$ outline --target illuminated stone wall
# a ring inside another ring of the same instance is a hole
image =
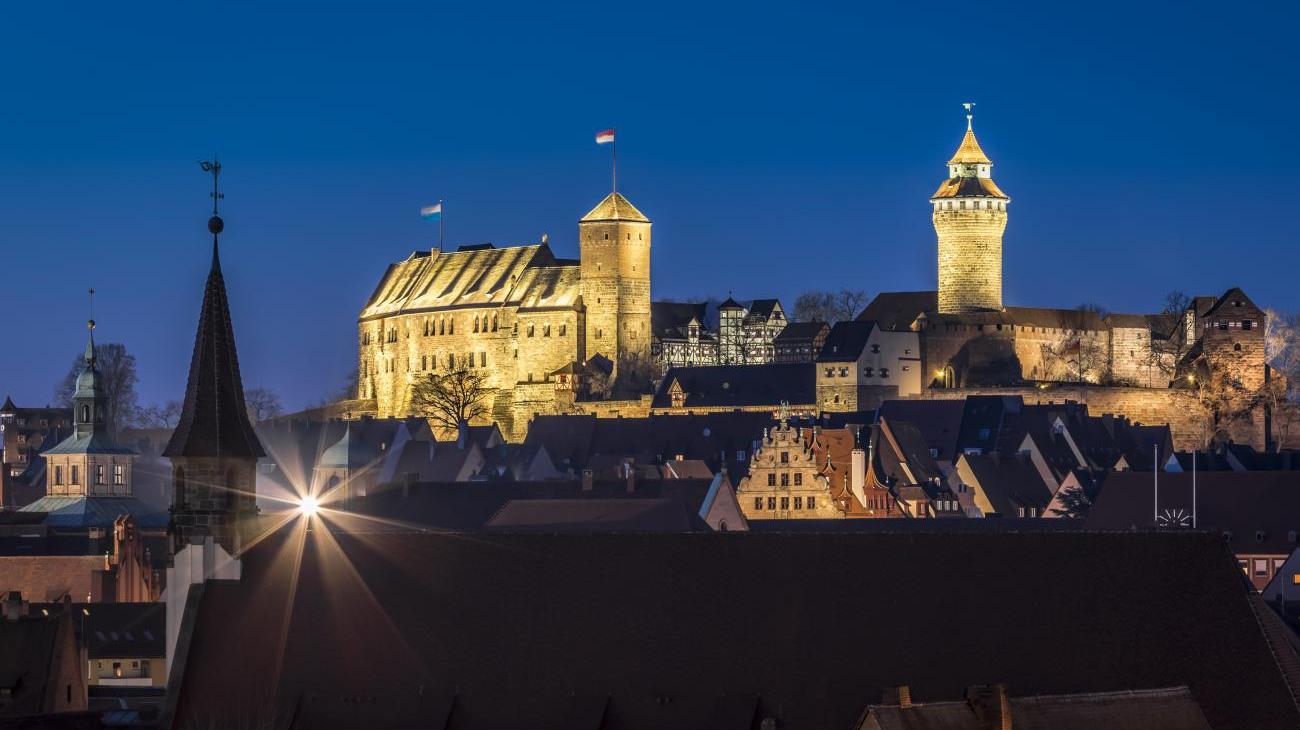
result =
[[[938,307],[940,312],[953,313],[1000,309],[1002,305],[1002,238],[1007,222],[1006,209],[951,210],[935,208],[932,221],[938,237]],[[964,206],[967,201],[958,201]]]

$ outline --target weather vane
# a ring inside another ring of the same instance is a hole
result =
[[[972,124],[973,115],[972,111],[974,106],[975,106],[975,102],[964,102],[962,105],[967,113],[966,116],[968,123],[968,129],[970,129]]]
[[[88,321],[88,329],[93,330],[96,325],[93,315],[93,299],[95,294],[95,290],[93,287],[88,289],[88,301],[89,299],[88,312],[89,316]]]
[[[219,214],[219,201],[224,198],[224,194],[219,191],[219,177],[222,167],[215,155],[212,160],[203,160],[199,161],[202,171],[212,174],[213,186],[210,196],[213,200],[213,212],[208,224],[209,230],[215,235],[219,234],[224,228],[224,223]]]

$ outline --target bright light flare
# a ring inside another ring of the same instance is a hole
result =
[[[318,498],[312,495],[308,495],[301,498],[298,503],[298,510],[303,514],[309,516],[316,514],[320,509],[320,504]]]

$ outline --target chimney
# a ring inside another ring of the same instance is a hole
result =
[[[888,687],[884,690],[881,704],[885,706],[896,706],[904,708],[910,707],[912,704],[909,685],[901,685],[896,687]]]
[[[27,603],[22,598],[20,591],[10,591],[5,596],[3,608],[5,620],[10,621],[17,621],[25,617],[27,612]]]
[[[581,476],[582,490],[586,492],[592,491],[594,484],[594,475],[592,469],[584,469]]]
[[[862,448],[856,446],[851,453],[850,487],[852,492],[862,504],[866,504],[865,494],[866,454]]]
[[[976,716],[981,730],[1012,730],[1012,721],[1005,683],[995,685],[973,685],[966,690],[966,702]]]

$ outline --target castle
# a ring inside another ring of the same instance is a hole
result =
[[[380,417],[408,415],[412,383],[419,377],[467,368],[481,374],[493,395],[487,410],[504,433],[521,435],[533,413],[556,413],[574,398],[586,375],[598,372],[612,391],[633,391],[649,379],[651,330],[650,281],[651,221],[618,192],[611,193],[579,221],[580,258],[576,261],[556,258],[547,243],[501,248],[487,244],[461,247],[454,251],[419,251],[390,266],[359,316],[359,397],[374,400]]]

